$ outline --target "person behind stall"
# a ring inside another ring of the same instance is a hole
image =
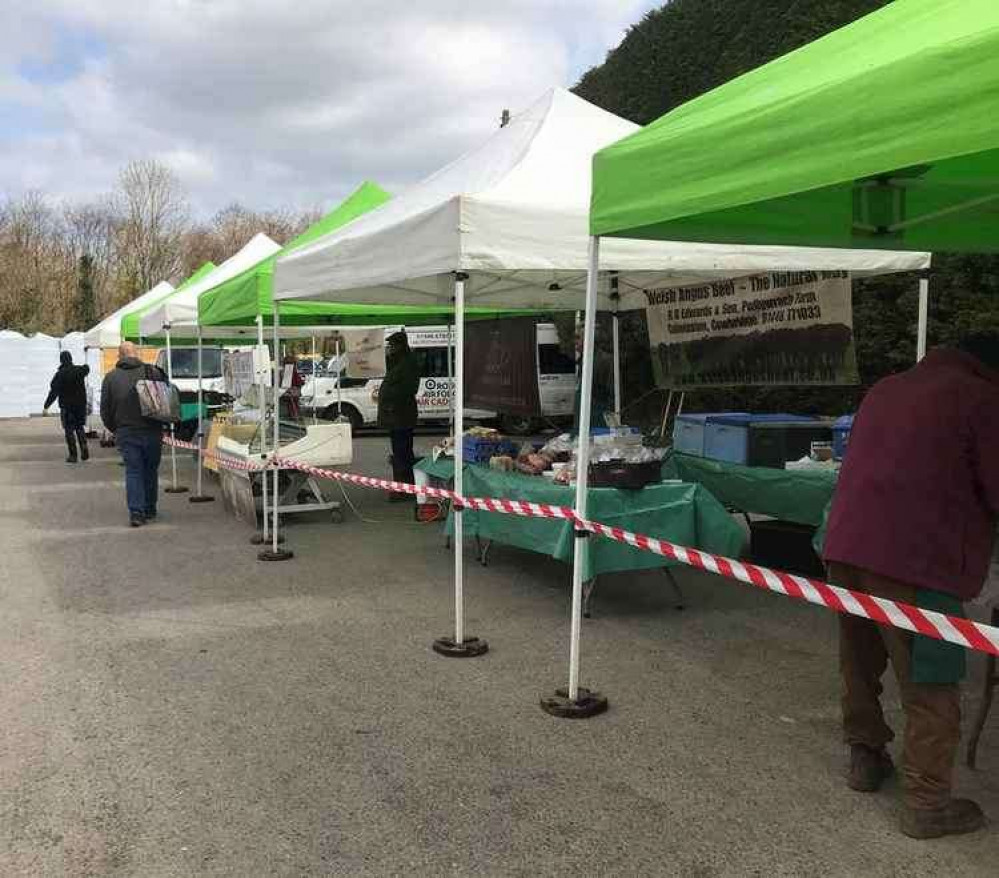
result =
[[[67,463],[77,463],[79,445],[79,459],[86,461],[90,458],[86,435],[87,397],[85,379],[90,370],[88,365],[75,366],[70,351],[61,351],[60,356],[60,365],[50,383],[50,390],[43,407],[43,412],[47,414],[49,407],[58,400],[62,425],[68,450]]]
[[[162,449],[162,424],[143,416],[136,385],[141,379],[167,381],[167,375],[156,366],[143,363],[138,354],[138,347],[132,342],[123,342],[119,348],[119,359],[116,366],[104,379],[101,395],[101,418],[107,430],[115,435],[115,441],[126,467],[126,496],[131,527],[139,527],[157,517],[158,473]]]
[[[999,334],[969,336],[955,349],[935,348],[914,368],[879,382],[867,395],[856,418],[829,517],[824,553],[831,581],[845,588],[963,617],[963,602],[978,596],[988,575],[999,508]],[[849,787],[862,792],[875,792],[894,768],[886,747],[893,737],[880,707],[881,677],[890,661],[898,682],[905,719],[901,764],[903,794],[902,833],[918,839],[975,831],[985,824],[983,813],[974,801],[952,798],[952,774],[960,733],[959,681],[964,673],[965,651],[961,647],[844,614],[840,618],[840,659],[844,737],[850,748]]]
[[[284,372],[286,373],[290,365],[290,377],[286,380],[283,373],[280,379],[285,390],[281,397],[284,410],[284,416],[291,420],[300,421],[300,411],[301,389],[306,381],[298,369],[296,360],[293,356],[289,355],[283,359]]]
[[[421,378],[417,361],[408,343],[408,337],[403,330],[388,337],[386,353],[386,374],[378,392],[377,424],[389,431],[391,446],[391,459],[394,481],[414,484],[414,430],[418,419],[417,396]],[[404,502],[413,498],[409,494],[392,492],[389,496],[389,502]]]

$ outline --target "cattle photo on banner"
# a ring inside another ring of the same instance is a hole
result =
[[[657,384],[664,387],[679,388],[760,385],[845,385],[859,383],[853,328],[851,279],[847,272],[773,271],[733,279],[646,290],[648,331]]]
[[[537,331],[535,318],[526,317],[495,320],[476,321],[465,326],[465,405],[512,415],[535,416],[541,413],[537,363]]]

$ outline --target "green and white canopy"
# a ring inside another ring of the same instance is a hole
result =
[[[204,333],[215,335],[219,329],[239,327],[246,331],[255,326],[259,315],[267,327],[273,325],[274,303],[273,295],[275,262],[281,256],[291,253],[340,228],[386,203],[392,197],[376,183],[365,181],[339,205],[276,253],[239,274],[202,293],[198,303],[199,322]],[[448,305],[402,306],[320,301],[289,301],[281,304],[280,320],[282,337],[321,334],[324,326],[361,326],[449,322],[453,311]],[[497,311],[478,309],[470,317],[496,316]],[[291,327],[300,327],[300,332],[293,331]]]
[[[998,0],[896,0],[880,10],[687,103],[643,129],[603,149],[594,156],[590,227],[593,235],[679,241],[904,250],[995,251],[999,249],[999,8]]]
[[[198,282],[216,269],[215,264],[209,261],[202,265],[176,288],[166,285],[159,285],[168,288],[160,291],[158,295],[149,294],[136,302],[141,304],[123,315],[119,325],[121,338],[134,341],[139,341],[141,335],[140,328],[140,319],[146,313],[154,309],[169,297],[186,289]]]

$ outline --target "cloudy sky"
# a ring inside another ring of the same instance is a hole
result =
[[[195,211],[203,216],[236,199],[256,208],[328,206],[366,177],[396,191],[453,159],[496,127],[502,108],[520,109],[549,87],[571,85],[621,39],[626,28],[662,0],[193,0],[4,0],[0,14],[0,196],[39,188],[61,198],[81,199],[110,188],[120,167],[131,158],[154,156],[171,166],[188,189]]]

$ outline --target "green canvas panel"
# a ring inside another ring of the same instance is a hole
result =
[[[982,252],[999,250],[999,19],[999,4],[993,0],[896,0],[880,10],[688,102],[648,126],[595,154],[590,222],[592,234],[680,241]]]

